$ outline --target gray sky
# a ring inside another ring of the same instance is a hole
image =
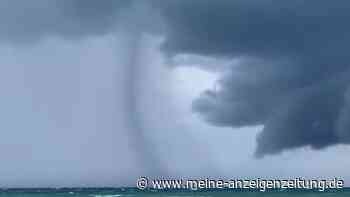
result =
[[[301,177],[316,178],[350,178],[346,166],[350,166],[348,129],[349,124],[348,67],[346,48],[350,40],[345,33],[349,30],[343,26],[344,17],[348,13],[339,8],[350,6],[344,1],[332,6],[325,2],[313,9],[315,2],[302,6],[299,1],[282,5],[265,0],[260,3],[253,1],[234,3],[222,0],[207,5],[205,1],[178,1],[174,3],[162,3],[155,0],[144,3],[115,1],[44,1],[26,2],[10,0],[0,2],[0,53],[0,153],[1,157],[0,178],[0,187],[95,186],[134,186],[137,177],[142,176],[249,178],[266,178],[270,177],[287,178]]]

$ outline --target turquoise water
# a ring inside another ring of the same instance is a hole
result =
[[[223,191],[170,191],[166,192],[162,191],[140,191],[136,189],[78,189],[69,189],[22,189],[0,190],[0,197],[232,197],[287,197],[291,196],[310,197],[350,197],[350,190],[346,189],[339,191],[313,192],[311,191],[296,191],[288,192],[284,191],[254,192]]]

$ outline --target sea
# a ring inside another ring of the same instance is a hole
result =
[[[232,197],[292,197],[296,196],[305,197],[350,197],[350,190],[349,188],[334,190],[327,190],[322,192],[318,191],[302,190],[272,190],[263,192],[251,190],[252,191],[234,190],[212,190],[208,191],[204,190],[199,191],[185,190],[170,190],[166,191],[152,190],[139,190],[136,188],[47,188],[25,189],[17,189],[0,189],[0,197]]]

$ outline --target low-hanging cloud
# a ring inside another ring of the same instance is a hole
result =
[[[278,153],[287,149],[308,146],[318,149],[331,145],[350,142],[350,93],[348,49],[350,42],[350,28],[348,24],[350,2],[343,0],[336,1],[316,0],[275,1],[271,0],[219,0],[167,1],[151,0],[144,4],[151,5],[152,9],[136,9],[123,12],[123,8],[141,3],[134,1],[105,0],[101,1],[82,0],[64,1],[55,0],[51,1],[39,0],[34,3],[15,0],[5,0],[0,3],[0,42],[21,43],[35,42],[48,36],[58,36],[68,39],[78,39],[90,36],[108,34],[120,27],[130,41],[126,45],[125,64],[131,72],[137,72],[137,44],[142,32],[162,29],[153,15],[153,7],[158,8],[167,22],[166,37],[162,49],[171,54],[192,54],[214,58],[240,59],[239,64],[232,65],[219,81],[220,90],[207,90],[193,105],[194,110],[202,114],[204,118],[214,125],[230,127],[239,127],[255,125],[264,125],[264,129],[257,138],[258,145],[257,156]],[[129,79],[126,98],[130,99],[130,106],[134,106],[133,84],[135,79]],[[130,107],[130,118],[137,113]]]
[[[262,131],[257,137],[258,146],[255,155],[260,156],[278,153],[284,150],[306,146],[310,146],[315,149],[320,149],[328,146],[343,143],[350,144],[350,65],[350,61],[348,53],[350,44],[350,27],[348,23],[350,5],[349,1],[342,0],[334,2],[328,1],[302,1],[242,0],[234,1],[224,0],[212,1],[208,0],[186,1],[181,1],[159,4],[168,23],[168,36],[162,48],[171,54],[180,54],[187,53],[222,58],[237,58],[241,59],[240,63],[232,66],[219,81],[220,90],[207,90],[194,102],[193,107],[195,111],[200,113],[207,121],[215,125],[230,127],[239,127],[255,125],[265,125]]]
[[[0,2],[0,22],[2,26],[0,29],[0,41],[2,42],[23,44],[24,43],[32,43],[49,36],[56,36],[63,37],[67,39],[80,39],[87,36],[100,35],[106,34],[112,31],[116,24],[116,19],[122,9],[130,5],[130,1],[121,1],[105,0],[100,2],[89,0],[84,1],[80,0],[66,1],[54,0],[50,1],[40,0],[34,2],[30,2],[17,0],[5,0]]]

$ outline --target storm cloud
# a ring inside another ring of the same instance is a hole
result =
[[[102,2],[77,0],[69,1],[62,1],[56,0],[50,1],[40,0],[35,2],[29,2],[17,0],[6,0],[1,2],[0,7],[0,22],[2,26],[0,30],[0,41],[9,43],[32,43],[50,36],[56,36],[63,37],[67,39],[80,39],[87,36],[108,34],[116,26],[116,18],[123,8],[127,7],[130,3],[126,1],[119,1],[107,0]]]
[[[292,1],[252,0],[236,1],[222,0],[216,1],[200,0],[168,2],[160,5],[168,24],[168,36],[162,48],[171,55],[184,54],[190,54],[230,59],[240,59],[239,64],[234,64],[226,71],[218,82],[220,88],[206,91],[193,103],[193,109],[200,114],[209,122],[215,125],[235,128],[256,125],[265,125],[257,138],[258,146],[255,154],[260,157],[265,155],[279,153],[284,150],[307,146],[318,149],[337,144],[350,144],[350,102],[349,98],[350,90],[350,61],[348,53],[350,44],[350,28],[348,20],[350,16],[350,2],[343,0],[335,2],[327,1],[306,1],[300,0]]]
[[[239,59],[239,62],[227,67],[222,77],[218,82],[220,90],[207,90],[201,97],[194,101],[193,109],[198,112],[209,122],[217,126],[238,127],[257,125],[264,125],[263,130],[257,138],[258,145],[257,156],[281,152],[282,150],[304,146],[310,146],[317,149],[340,143],[348,143],[350,139],[348,131],[350,125],[349,86],[348,75],[350,71],[348,56],[348,46],[350,42],[350,28],[348,23],[350,3],[344,0],[333,3],[329,1],[278,1],[266,0],[259,1],[249,0],[231,1],[227,0],[161,1],[153,0],[142,3],[131,1],[118,1],[108,0],[101,2],[76,0],[72,1],[43,1],[38,2],[4,1],[0,7],[0,21],[2,25],[0,32],[0,41],[4,43],[31,43],[52,36],[75,40],[93,36],[99,36],[114,32],[122,32],[125,63],[128,73],[126,78],[125,109],[131,120],[137,120],[137,113],[134,108],[135,102],[134,85],[138,71],[137,58],[138,43],[143,32],[160,32],[166,37],[162,47],[163,51],[171,55],[190,54],[219,59]],[[155,15],[154,8],[159,10],[167,25],[164,32],[160,17]],[[140,126],[131,126],[140,131]],[[141,136],[138,131],[134,136]]]

